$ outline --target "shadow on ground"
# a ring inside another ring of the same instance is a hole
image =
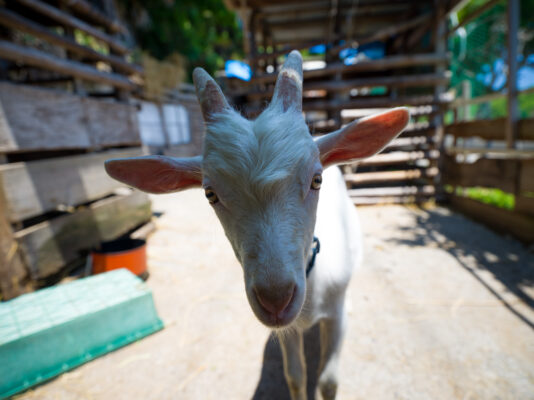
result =
[[[252,400],[290,400],[289,391],[284,376],[282,354],[278,340],[274,334],[271,334],[265,345],[261,375]],[[309,400],[314,400],[317,383],[317,370],[319,365],[320,353],[319,324],[316,325],[304,333],[304,348],[306,360],[307,372],[307,391]]]
[[[484,271],[488,271],[505,286],[508,291],[514,294],[527,306],[534,309],[534,255],[518,242],[510,238],[505,238],[476,223],[465,224],[461,215],[447,212],[442,209],[426,209],[420,208],[415,215],[416,223],[406,227],[400,227],[399,230],[410,234],[390,239],[393,243],[414,246],[438,246],[457,259],[460,265],[476,279],[509,310],[532,329],[534,330],[534,321],[530,320],[511,304],[494,288],[489,285],[480,273]],[[503,240],[508,240],[510,246],[502,246]]]

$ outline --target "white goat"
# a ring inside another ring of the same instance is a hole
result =
[[[193,75],[198,97],[207,127],[203,156],[181,159],[157,156],[110,160],[105,164],[108,174],[118,180],[150,193],[167,193],[203,185],[207,197],[219,219],[244,271],[246,295],[254,313],[261,322],[277,331],[282,349],[285,375],[292,399],[306,399],[306,369],[303,351],[303,331],[319,321],[321,352],[318,387],[324,399],[335,399],[337,387],[337,367],[345,323],[345,293],[354,266],[361,258],[361,237],[358,219],[338,167],[322,172],[330,166],[366,158],[378,152],[404,129],[409,119],[407,109],[399,108],[354,122],[338,131],[313,140],[302,116],[302,57],[294,50],[288,57],[277,79],[272,102],[255,121],[248,121],[230,107],[217,84],[203,69],[197,68]],[[311,255],[314,235],[320,239],[321,250],[308,277],[306,271]]]

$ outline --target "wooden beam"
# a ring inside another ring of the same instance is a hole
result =
[[[430,159],[437,159],[439,156],[439,152],[435,150],[431,150],[429,151],[423,151],[401,152],[395,152],[384,154],[379,154],[364,160],[358,162],[358,166],[374,166],[391,165],[407,163],[411,163],[419,160]]]
[[[423,186],[412,186],[390,187],[371,188],[359,189],[352,189],[348,190],[349,196],[354,197],[362,197],[389,196],[404,196],[431,195],[435,193],[435,188],[431,185],[427,185]]]
[[[18,0],[19,3],[27,7],[48,17],[65,26],[68,26],[74,29],[78,29],[100,40],[108,45],[112,49],[119,54],[125,54],[129,53],[129,49],[125,46],[118,42],[112,37],[102,31],[97,29],[75,17],[72,16],[67,13],[60,10],[39,0]]]
[[[507,59],[508,69],[507,83],[508,89],[508,114],[506,122],[506,140],[508,148],[514,148],[516,143],[518,129],[517,122],[519,118],[519,109],[517,83],[518,73],[518,43],[519,25],[520,5],[519,0],[508,0],[507,17],[507,41],[508,55]]]
[[[430,201],[433,195],[425,194],[420,194],[416,196],[412,195],[394,196],[376,196],[358,197],[354,197],[351,199],[354,205],[361,206],[381,205],[400,204],[418,204]]]
[[[15,233],[15,238],[18,242],[23,252],[33,279],[38,279],[46,277],[57,272],[67,264],[79,258],[82,251],[87,251],[105,241],[113,240],[151,219],[150,200],[146,194],[136,191],[128,195],[118,195],[98,201],[87,207],[81,208],[70,214],[61,216],[32,226]]]
[[[447,34],[449,36],[453,34],[460,28],[466,25],[471,22],[477,18],[482,14],[488,10],[492,8],[498,4],[503,2],[503,0],[490,0],[483,5],[472,12],[468,15],[464,17],[462,21],[457,25],[452,28]]]
[[[471,187],[480,186],[484,187],[497,188],[510,193],[516,193],[517,178],[520,170],[520,161],[507,159],[480,159],[474,163],[469,164],[456,162],[453,156],[445,156],[442,170],[443,178],[443,183],[463,187]]]
[[[12,223],[20,221],[52,211],[69,209],[75,206],[93,201],[110,194],[116,189],[124,185],[110,178],[104,170],[104,163],[107,159],[129,157],[141,155],[141,149],[137,148],[46,159],[35,161],[4,164],[0,166],[0,190],[5,193],[6,218]]]
[[[46,89],[40,89],[29,86],[0,82],[0,152],[5,153],[50,150],[101,148],[121,146],[141,146],[137,118],[137,111],[134,105],[81,97],[67,93]]]
[[[353,174],[345,174],[344,177],[346,182],[352,184],[356,184],[385,183],[403,181],[434,177],[438,172],[437,168],[433,167],[432,168],[422,169],[414,169],[394,171],[370,172],[360,172]]]
[[[3,58],[35,67],[46,69],[82,79],[109,85],[126,90],[134,90],[138,87],[127,78],[119,74],[103,72],[80,62],[73,61],[59,58],[42,51],[31,48],[24,47],[4,40],[0,40],[0,58]]]
[[[368,96],[370,97],[359,97],[341,102],[329,100],[324,100],[308,101],[303,103],[303,111],[317,111],[337,109],[351,109],[374,108],[383,108],[402,106],[408,105],[412,106],[429,105],[444,105],[448,103],[446,100],[437,100],[432,96],[423,96],[399,97],[395,99],[383,97]]]
[[[51,30],[44,27],[5,8],[0,8],[0,24],[9,28],[25,32],[42,39],[50,43],[58,46],[91,60],[102,61],[108,63],[113,67],[121,71],[128,73],[133,73],[142,74],[143,70],[140,66],[129,63],[119,57],[112,55],[107,55],[99,53],[87,47],[80,45],[74,40],[66,36],[62,36],[55,33]]]
[[[458,122],[445,127],[445,132],[452,135],[457,138],[479,137],[485,140],[505,140],[506,118],[497,118],[495,119]],[[527,119],[520,119],[518,122],[518,133],[517,138],[520,140],[534,140],[534,118]]]
[[[534,243],[534,217],[524,214],[500,208],[490,205],[465,197],[450,195],[450,203],[452,208],[457,210],[469,217],[488,226],[501,234],[510,234],[527,243]]]
[[[128,32],[126,28],[118,21],[114,19],[110,18],[92,5],[92,4],[85,0],[61,0],[61,2],[74,11],[81,15],[83,15],[93,22],[95,22],[106,28],[108,30],[113,33],[118,33],[127,34]]]
[[[350,65],[346,65],[342,63],[332,64],[322,69],[310,70],[304,71],[304,79],[315,78],[330,76],[340,73],[358,73],[389,70],[393,69],[431,65],[442,64],[447,64],[448,60],[448,56],[433,54],[435,53],[424,53],[422,54],[391,56],[376,60],[369,60],[361,61],[355,64]],[[277,73],[271,73],[258,76],[252,78],[249,84],[272,83],[276,82]]]

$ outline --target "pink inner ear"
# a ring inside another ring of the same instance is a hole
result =
[[[202,180],[201,171],[201,161],[200,157],[177,159],[160,156],[146,156],[142,157],[108,160],[105,165],[106,170],[109,175],[115,179],[128,185],[149,193],[159,194],[175,192],[181,190],[200,185]]]
[[[340,163],[344,163],[366,158],[372,156],[380,151],[405,128],[409,120],[409,112],[404,108],[398,108],[351,123],[339,131],[319,139],[318,144],[321,154],[321,160],[324,166]]]

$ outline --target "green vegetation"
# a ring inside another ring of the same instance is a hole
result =
[[[445,190],[450,193],[454,193],[457,195],[467,197],[490,205],[509,210],[513,210],[515,206],[515,197],[513,194],[505,192],[499,189],[479,187],[472,187],[466,188],[458,187],[454,188],[450,185],[446,185]]]
[[[174,53],[178,53],[186,58],[188,62],[188,71],[187,75],[190,79],[192,70],[197,66],[201,66],[212,73],[224,66],[224,61],[231,58],[242,58],[242,34],[235,14],[226,9],[222,0],[154,0],[149,1],[135,0],[118,0],[122,13],[133,30],[137,44],[142,50],[158,60],[164,60]]]

